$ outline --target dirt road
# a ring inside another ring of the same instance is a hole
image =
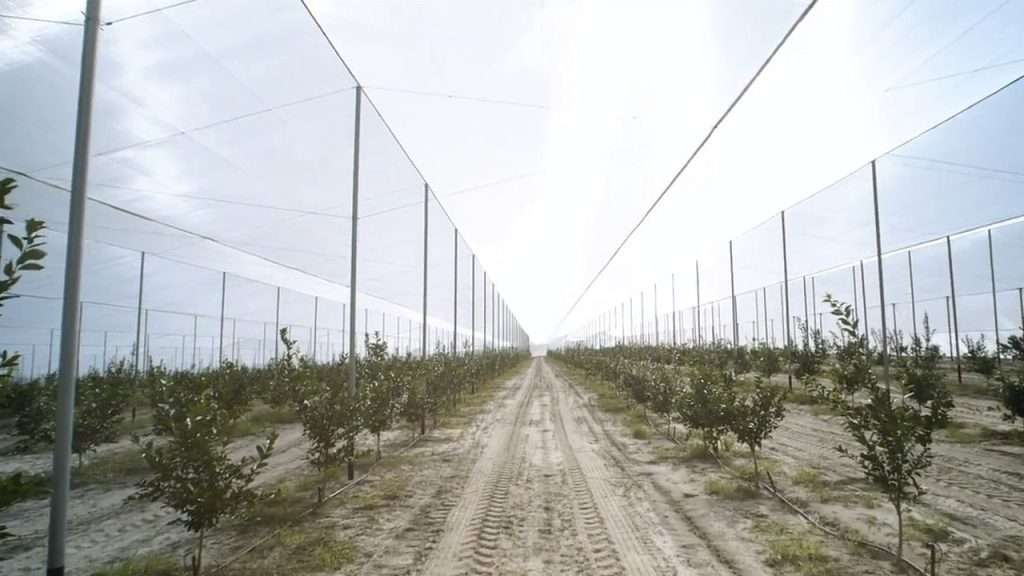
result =
[[[632,472],[628,457],[597,424],[587,402],[570,384],[556,376],[543,359],[537,359],[460,447],[432,495],[410,514],[411,523],[385,540],[384,548],[359,571],[364,574],[584,574],[588,575],[735,574],[757,573],[705,539],[679,504],[668,500],[668,491],[646,476]]]

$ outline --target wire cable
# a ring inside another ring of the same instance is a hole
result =
[[[545,105],[510,100],[487,98],[489,97],[468,96],[449,93],[427,91],[397,88],[392,88],[377,86],[365,86],[364,88],[385,92],[442,98],[475,102],[479,103],[501,105],[545,110],[549,108]]]
[[[24,16],[8,14],[0,14],[0,19],[6,19],[31,22],[76,26],[83,26],[82,22],[69,21],[36,17]]]
[[[126,16],[114,19],[104,22],[104,26],[108,26],[137,18],[154,14],[196,2],[198,0],[181,0],[181,1]]]
[[[698,145],[691,153],[680,169],[675,174],[638,221],[627,234],[562,318],[559,324],[566,320],[605,271],[670,190],[675,183],[683,174],[703,149],[717,130],[742,99],[816,4],[818,0],[811,0],[790,27],[765,60],[710,129]]]

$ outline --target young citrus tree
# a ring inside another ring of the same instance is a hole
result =
[[[757,452],[781,423],[785,416],[785,391],[764,382],[761,378],[757,378],[754,389],[750,393],[739,395],[732,409],[732,413],[729,423],[729,428],[736,437],[738,441],[748,447],[752,457],[754,469],[754,485],[759,488],[760,484]]]
[[[735,381],[730,372],[709,367],[699,368],[697,372],[690,380],[689,385],[681,389],[676,402],[676,411],[683,423],[691,429],[699,433],[704,444],[713,454],[718,455],[722,438],[729,432],[731,419],[733,415],[732,409],[736,400]]]
[[[987,380],[991,379],[996,373],[998,365],[996,355],[988,351],[985,340],[984,333],[977,339],[973,339],[968,336],[963,336],[963,343],[965,347],[965,351],[963,357],[968,370],[976,373],[982,376]]]
[[[903,512],[906,505],[916,502],[925,492],[919,480],[932,461],[931,449],[934,418],[917,404],[894,400],[884,387],[872,386],[868,391],[868,403],[847,403],[842,413],[845,427],[857,444],[855,450],[845,446],[838,446],[839,453],[856,462],[868,480],[883,490],[896,512],[898,529],[897,557],[903,559]]]
[[[388,345],[376,332],[373,341],[367,336],[365,341],[366,355],[358,364],[360,391],[363,401],[363,417],[367,430],[375,436],[377,461],[381,458],[381,433],[390,427],[395,412],[396,380],[388,354]]]
[[[123,385],[130,382],[132,369],[124,359],[112,366],[113,377],[104,376],[97,372],[92,372],[79,379],[76,389],[76,401],[72,442],[72,451],[77,457],[79,470],[81,468],[85,454],[96,449],[101,444],[115,441],[117,436],[117,428],[124,418],[124,412],[127,408],[131,389]]]
[[[196,551],[192,559],[192,574],[201,574],[204,539],[208,530],[218,525],[224,518],[236,515],[250,508],[262,495],[251,486],[266,465],[276,441],[276,432],[270,432],[263,443],[257,445],[254,455],[246,455],[235,461],[230,454],[228,429],[233,420],[233,411],[222,405],[214,393],[206,375],[184,372],[173,379],[165,378],[150,388],[150,401],[154,419],[152,431],[159,441],[152,439],[143,442],[136,438],[142,449],[142,454],[152,473],[150,477],[140,481],[136,497],[160,503],[180,514],[178,522],[197,535]]]
[[[903,515],[905,506],[918,500],[925,492],[919,481],[932,462],[931,444],[937,417],[928,404],[907,401],[902,397],[893,398],[886,387],[879,386],[857,331],[857,325],[850,306],[827,295],[826,301],[830,306],[844,337],[843,347],[837,349],[835,365],[832,371],[837,386],[832,390],[823,392],[841,415],[845,428],[854,440],[856,447],[841,445],[837,447],[839,453],[857,463],[866,479],[881,489],[895,509],[898,528],[897,557],[903,559]],[[854,394],[860,390],[867,394],[867,402],[857,401]]]
[[[834,361],[827,372],[834,387],[830,390],[818,390],[822,395],[832,397],[835,402],[845,397],[851,400],[858,391],[875,384],[875,379],[872,370],[872,362],[868,349],[866,337],[860,333],[858,320],[851,304],[840,302],[829,294],[823,300],[830,308],[840,333],[833,336]]]
[[[949,413],[953,407],[953,398],[945,383],[943,374],[939,366],[941,353],[937,345],[932,343],[932,336],[934,332],[930,327],[928,316],[925,315],[923,336],[917,335],[913,336],[907,352],[898,366],[898,376],[904,391],[909,397],[923,408],[927,408],[932,414],[936,426],[943,427],[949,422]]]

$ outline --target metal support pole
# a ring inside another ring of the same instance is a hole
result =
[[[353,153],[352,179],[350,269],[349,286],[349,306],[350,312],[349,322],[348,392],[354,397],[357,391],[356,327],[357,294],[358,232],[359,213],[358,209],[359,189],[360,145],[362,86],[356,85],[355,90],[354,140]],[[349,441],[347,448],[348,461],[347,466],[347,476],[350,481],[354,479],[355,472],[354,465],[354,442]]]
[[[782,247],[784,271],[784,284],[783,288],[784,294],[784,317],[786,322],[785,327],[785,345],[788,352],[791,346],[790,308],[787,241],[785,219],[785,211],[780,212],[782,243]],[[788,358],[786,364],[787,368],[788,386],[792,389],[792,371]]]
[[[946,235],[947,256],[950,286],[950,300],[952,308],[953,332],[953,339],[958,382],[962,385],[962,369],[961,365],[957,307],[955,287],[954,272],[950,237]]]
[[[274,358],[276,361],[279,357],[280,331],[280,312],[281,292],[281,288],[277,286],[276,291],[275,316],[274,343]],[[344,315],[344,308],[343,313]]]
[[[821,332],[823,329],[817,309],[816,284],[815,278],[813,275],[811,278],[811,303],[812,319],[819,318],[816,328],[817,331]]]
[[[860,275],[862,300],[864,308],[864,334],[866,351],[870,353],[870,346],[869,317],[869,309],[868,300],[866,294],[866,284],[864,266],[863,260],[860,260]],[[884,310],[882,310],[882,314],[884,317]]]
[[[950,304],[950,300],[949,296],[945,296],[946,312],[946,324],[948,340],[948,354],[951,359],[953,358],[953,330],[951,321]]]
[[[318,347],[317,349],[318,337],[318,312],[319,296],[314,296],[314,316],[313,321],[312,344],[312,354],[313,362],[316,363],[318,358],[317,355]]]
[[[755,311],[753,324],[753,328],[754,342],[757,343],[760,335],[759,318],[760,320],[760,303],[758,298],[758,294],[756,288],[753,292],[755,307]]]
[[[733,344],[734,348],[738,347],[739,326],[737,316],[737,303],[735,289],[734,258],[733,249],[733,241],[729,240],[730,281],[731,299],[731,310],[733,329]]]
[[[137,305],[137,314],[134,362],[134,371],[137,375],[140,369],[140,362],[142,334],[142,320],[143,298],[145,263],[146,252],[142,251],[140,259],[140,275],[138,296]]]
[[[430,233],[430,188],[426,182],[423,182],[423,325],[421,328],[423,332],[420,337],[420,358],[427,358],[427,284],[430,256],[428,252],[429,246],[428,234]]]
[[[695,312],[696,328],[697,342],[698,348],[703,342],[701,324],[701,309],[700,286],[700,275],[699,260],[695,261],[696,281],[696,314]]]
[[[804,315],[803,319],[804,325],[804,343],[805,347],[809,347],[810,329],[811,329],[810,322],[808,304],[807,277],[805,274],[802,278],[802,287],[804,306]]]
[[[62,323],[52,478],[53,493],[51,497],[48,533],[47,576],[63,576],[65,569],[65,547],[68,499],[70,488],[70,466],[79,345],[79,315],[82,263],[86,210],[92,106],[96,55],[101,4],[100,0],[88,0],[85,14],[72,178],[63,297]]]
[[[476,257],[474,253],[471,256],[471,335],[471,345],[470,354],[471,356],[475,355],[476,331],[475,333],[476,303],[476,286],[475,282],[476,266]]]
[[[859,320],[860,314],[857,292],[857,283],[856,266],[851,266],[853,295],[854,313],[855,318]]]
[[[910,288],[911,309],[912,321],[912,336],[916,341],[918,334],[917,325],[916,304],[916,300],[913,269],[912,252],[908,250],[907,254],[908,258],[908,269]]]
[[[1001,340],[999,330],[999,323],[995,273],[994,260],[994,255],[991,229],[987,229],[987,235],[990,269],[991,288],[993,309],[993,316],[995,336],[995,346],[997,363],[1001,364],[1001,359],[1000,348]]]
[[[454,231],[454,250],[453,265],[454,271],[453,294],[453,331],[452,352],[453,356],[458,354],[458,240],[459,236],[457,227]]]
[[[769,340],[769,328],[768,315],[767,292],[767,286],[762,287],[762,302],[764,325],[763,324],[764,332],[764,339],[766,346]],[[772,344],[774,347],[774,340],[772,340]]]
[[[198,322],[198,316],[195,314],[193,314],[193,319],[192,360],[191,359],[192,368],[195,369],[197,365],[197,344]],[[265,323],[264,325],[264,331],[265,329]]]
[[[222,272],[222,289],[220,310],[219,331],[219,342],[218,365],[222,365],[224,354],[224,332],[225,310],[226,288],[226,272]]]
[[[103,335],[102,362],[101,368],[101,372],[106,375],[107,372],[107,358],[108,336],[108,331],[104,330]],[[33,355],[34,353],[34,344],[33,346]]]
[[[357,390],[356,349],[356,318],[357,302],[358,224],[359,220],[358,205],[359,194],[360,142],[361,118],[362,87],[357,85],[355,93],[354,141],[353,158],[353,170],[351,210],[351,244],[349,289],[349,308],[351,312],[349,319],[349,352],[348,373],[349,379],[348,386],[350,394],[355,394]],[[354,470],[350,459],[349,464],[349,479],[352,479]]]
[[[881,326],[883,375],[888,390],[890,387],[889,374],[888,341],[886,321],[884,311],[886,302],[884,288],[884,279],[882,255],[878,198],[877,173],[876,164],[874,159],[871,164],[874,217],[875,228],[876,254],[878,273]]]
[[[1019,310],[1020,310],[1021,328],[1023,334],[1024,332],[1024,288],[1018,288]]]
[[[644,295],[643,290],[641,290],[640,297],[640,336],[642,345],[647,345],[647,337],[645,329],[645,308]]]
[[[483,352],[487,353],[487,274],[485,270],[483,273],[483,278],[482,289],[483,287],[482,302],[483,307],[482,314]]]

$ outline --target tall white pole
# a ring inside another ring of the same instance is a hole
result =
[[[79,346],[79,313],[82,263],[86,210],[92,107],[98,34],[100,20],[101,0],[88,0],[85,15],[71,190],[67,237],[67,250],[64,283],[61,340],[52,478],[53,493],[51,497],[48,536],[47,561],[47,576],[62,576],[65,571],[65,547],[68,499],[70,487],[70,468],[74,405]]]

